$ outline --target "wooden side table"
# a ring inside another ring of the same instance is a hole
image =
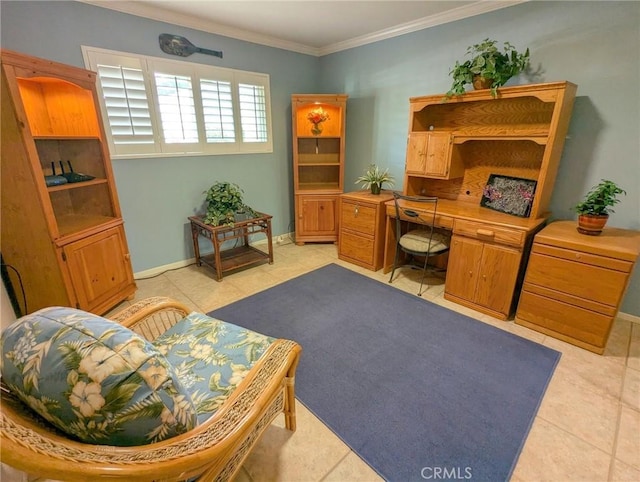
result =
[[[633,269],[640,252],[640,232],[636,231],[606,227],[600,236],[583,235],[576,231],[576,221],[559,221],[550,224],[536,235],[530,257],[515,320],[516,323],[546,334],[599,354],[603,353],[615,318],[630,280]]]
[[[217,281],[221,281],[225,272],[244,267],[260,264],[268,260],[269,264],[273,264],[273,252],[271,222],[272,216],[264,213],[256,213],[257,217],[241,221],[235,222],[233,226],[212,226],[204,223],[202,217],[196,216],[189,217],[197,266],[201,266],[203,263],[215,270]],[[268,253],[249,245],[249,236],[263,232],[267,236],[268,248]],[[198,240],[200,236],[209,239],[212,243],[214,252],[209,255],[201,256]],[[240,239],[243,245],[222,249],[223,243]]]

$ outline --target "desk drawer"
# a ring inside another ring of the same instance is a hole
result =
[[[456,219],[453,229],[454,233],[483,241],[491,241],[503,244],[519,247],[523,246],[525,241],[525,232],[521,231],[513,230],[485,223]]]
[[[358,261],[371,269],[375,269],[374,260],[374,256],[375,252],[374,247],[374,239],[357,235],[346,231],[344,229],[340,231],[339,244],[339,254],[342,260],[343,257]]]
[[[373,236],[375,233],[377,214],[377,208],[373,206],[343,199],[341,211],[341,229],[349,229],[364,234]]]
[[[454,218],[446,215],[441,215],[437,214],[435,221],[435,226],[447,230],[452,230],[454,225]],[[386,215],[394,220],[396,216],[395,206],[389,203],[386,207]],[[416,223],[415,219],[407,216],[401,216],[401,219]],[[428,212],[424,212],[423,216],[430,221],[430,216]]]
[[[613,318],[608,316],[531,293],[527,291],[523,291],[520,298],[516,317],[525,321],[549,330],[598,347],[604,347],[606,343],[612,323]]]
[[[620,271],[625,273],[629,273],[633,270],[634,263],[629,261],[584,252],[542,244],[536,241],[533,246],[532,252],[550,256],[593,266],[605,268]]]
[[[617,306],[624,291],[619,288],[626,286],[628,273],[605,268],[567,259],[558,258],[541,254],[534,249],[530,257],[526,273],[525,283],[549,287],[554,290],[607,305]]]

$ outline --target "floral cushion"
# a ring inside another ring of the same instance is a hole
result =
[[[114,322],[86,312],[69,308],[54,307],[43,309],[20,319],[2,333],[2,379],[18,397],[32,409],[65,433],[87,443],[126,446],[142,445],[167,439],[190,430],[198,423],[195,408],[190,396],[181,383],[179,377],[166,359],[155,347],[133,332]]]
[[[192,313],[153,341],[156,348],[165,355],[176,371],[183,385],[190,393],[197,410],[199,424],[210,417],[224,402],[245,377],[249,371],[265,352],[274,339],[247,329],[215,319],[200,313]]]

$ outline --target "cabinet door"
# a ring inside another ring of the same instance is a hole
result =
[[[80,240],[64,247],[63,251],[72,284],[75,291],[80,309],[92,311],[116,297],[129,286],[133,286],[133,277],[125,240],[124,229],[120,226]]]
[[[301,236],[337,236],[337,224],[336,219],[337,197],[304,196],[300,196],[299,200],[298,221],[298,228],[297,233]]]
[[[509,314],[520,263],[521,253],[515,249],[497,245],[485,244],[482,251],[482,256],[474,301],[478,304],[507,315]]]
[[[425,175],[425,160],[426,148],[428,136],[428,132],[417,132],[410,134],[407,147],[406,162],[405,170],[407,174]]]
[[[444,132],[416,132],[410,134],[407,148],[406,169],[407,174],[419,175],[432,178],[447,179],[451,177],[452,173],[451,162],[452,164],[452,137],[450,133]],[[459,175],[459,169],[455,169],[454,177]]]
[[[465,299],[470,301],[474,301],[477,282],[478,279],[484,243],[480,241],[459,236],[453,235],[451,241],[448,266],[447,270],[445,288],[446,292],[454,296]]]
[[[429,133],[426,146],[424,174],[429,177],[440,178],[448,178],[450,169],[451,157],[451,135],[447,133]]]

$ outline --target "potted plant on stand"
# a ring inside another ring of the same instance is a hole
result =
[[[372,194],[379,195],[384,183],[388,184],[389,187],[393,187],[395,180],[392,175],[390,175],[387,168],[383,173],[376,164],[371,164],[363,176],[360,176],[354,183],[357,184],[362,183],[362,189],[370,189]]]
[[[578,225],[577,229],[580,233],[588,235],[600,235],[607,221],[610,213],[615,212],[610,208],[619,202],[618,195],[623,194],[627,195],[625,191],[612,181],[603,179],[600,183],[592,188],[587,194],[584,199],[573,208],[578,214]]]
[[[236,216],[241,215],[252,217],[256,217],[255,211],[245,204],[242,197],[243,193],[242,189],[236,184],[225,182],[216,182],[206,192],[206,201],[207,207],[204,219],[204,223],[214,226],[233,226],[236,220]]]
[[[502,49],[498,48],[496,40],[487,39],[479,43],[468,47],[466,54],[471,58],[462,63],[457,61],[450,74],[453,79],[452,85],[445,98],[464,94],[466,85],[472,85],[476,89],[485,89],[490,88],[492,97],[497,97],[497,88],[504,85],[510,78],[526,70],[529,65],[529,48],[523,53],[519,53],[511,43],[505,41]]]

